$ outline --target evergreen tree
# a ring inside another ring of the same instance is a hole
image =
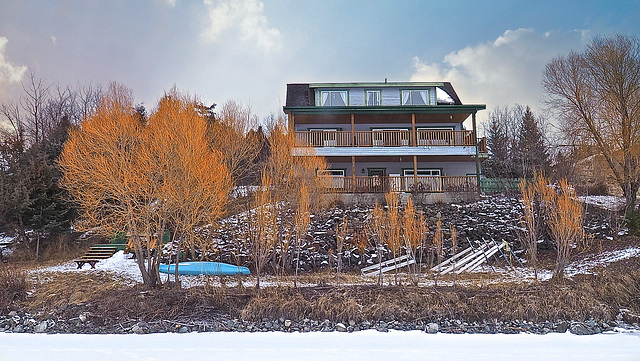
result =
[[[517,143],[516,151],[513,153],[516,157],[515,165],[519,176],[525,178],[533,178],[533,174],[536,172],[548,173],[550,166],[550,159],[547,147],[545,143],[543,135],[540,129],[540,120],[534,116],[530,108],[527,106],[522,116]]]
[[[61,151],[70,124],[65,117],[47,137],[23,152],[14,152],[10,155],[3,153],[2,157],[5,161],[5,166],[0,172],[0,230],[4,232],[18,236],[20,240],[26,242],[38,258],[40,251],[40,244],[42,239],[51,239],[54,235],[63,233],[69,230],[70,223],[74,216],[73,208],[66,200],[66,194],[58,185],[61,174],[55,162]]]
[[[495,117],[491,119],[487,129],[487,145],[491,156],[483,165],[485,176],[491,178],[509,178],[514,177],[514,173],[512,165],[511,148],[511,143],[507,134],[505,125],[500,123],[499,119]]]

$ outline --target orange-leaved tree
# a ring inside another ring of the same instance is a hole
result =
[[[78,228],[101,233],[110,236],[117,232],[126,232],[134,248],[144,283],[150,286],[158,285],[157,261],[159,252],[155,252],[156,257],[145,264],[145,256],[142,251],[149,239],[145,236],[152,226],[153,202],[156,189],[154,182],[149,178],[149,163],[144,161],[140,155],[146,145],[143,134],[146,127],[135,114],[132,95],[130,90],[113,82],[103,97],[94,115],[86,119],[76,128],[72,129],[58,161],[63,174],[61,185],[68,190],[69,194],[78,205],[80,213]]]
[[[195,102],[173,91],[161,100],[156,111],[150,117],[148,123],[134,111],[131,91],[113,82],[94,115],[84,120],[77,129],[72,130],[59,160],[59,164],[63,172],[62,184],[77,203],[81,212],[80,227],[110,235],[116,232],[126,232],[136,256],[144,284],[152,287],[161,284],[158,269],[162,244],[156,240],[171,228],[181,239],[192,240],[195,226],[204,226],[221,214],[228,191],[229,177],[220,156],[209,148],[205,135],[205,120],[195,112]]]
[[[177,240],[176,263],[184,245],[195,258],[195,249],[201,248],[202,239],[198,235],[198,228],[210,225],[224,213],[227,197],[231,188],[231,181],[228,169],[224,162],[222,154],[209,146],[206,120],[197,110],[197,99],[181,94],[174,89],[162,97],[158,104],[157,108],[149,118],[146,135],[147,145],[143,154],[151,164],[152,178],[156,185],[155,204],[160,214],[158,220],[168,220]],[[176,276],[176,285],[180,286],[177,277],[179,265],[175,268]]]

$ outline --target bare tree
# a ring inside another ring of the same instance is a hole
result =
[[[403,244],[403,240],[401,235],[402,231],[402,218],[400,217],[399,202],[399,195],[394,192],[389,192],[385,194],[385,199],[387,206],[387,210],[384,217],[384,225],[385,223],[384,231],[385,239],[392,253],[392,257],[395,258],[399,257]],[[398,269],[394,268],[394,280],[397,286],[398,284]]]
[[[295,266],[294,287],[297,287],[297,281],[300,264],[301,249],[303,245],[303,241],[306,237],[309,228],[310,220],[310,214],[309,210],[310,206],[309,193],[307,187],[303,185],[300,190],[300,196],[298,206],[295,213],[294,223],[295,233],[295,247],[296,257]]]
[[[277,241],[278,224],[277,209],[280,205],[273,198],[273,194],[271,190],[272,182],[268,174],[264,173],[262,177],[261,185],[255,195],[254,201],[252,209],[247,210],[247,221],[244,226],[244,233],[251,249],[250,255],[253,260],[256,274],[256,288],[260,289],[261,274],[264,267],[272,252]]]
[[[44,110],[49,94],[50,85],[46,85],[42,79],[37,79],[34,72],[30,71],[27,82],[22,84],[24,94],[20,101],[20,106],[26,112],[25,123],[27,132],[30,142],[35,143],[39,142],[44,137],[44,130],[47,126],[45,122]]]
[[[228,101],[222,106],[221,110],[215,119],[210,120],[210,135],[213,147],[217,149],[223,154],[225,162],[231,174],[232,179],[236,185],[243,184],[246,178],[259,171],[259,163],[256,161],[262,145],[253,137],[249,136],[249,132],[257,127],[259,122],[257,116],[251,112],[251,107],[245,107],[234,101]]]
[[[570,52],[567,56],[555,58],[546,66],[543,76],[542,84],[548,95],[548,104],[561,116],[563,133],[569,141],[577,143],[591,142],[604,157],[626,199],[625,212],[627,216],[634,211],[637,193],[640,186],[640,41],[635,37],[620,35],[610,37],[599,37],[594,39],[583,53]]]
[[[348,236],[348,220],[345,214],[341,224],[336,224],[336,240],[337,262],[337,278],[339,284],[340,278],[342,270],[342,266],[343,251],[344,243]]]
[[[367,223],[369,230],[370,235],[374,238],[375,252],[376,256],[378,260],[378,266],[379,270],[378,275],[378,285],[382,285],[382,263],[384,247],[385,227],[384,216],[384,212],[379,204],[378,205],[377,201],[372,211],[370,212]]]
[[[519,185],[522,197],[523,213],[521,223],[524,229],[520,237],[520,241],[527,255],[528,260],[533,268],[535,280],[537,280],[537,249],[538,231],[539,227],[538,222],[539,214],[536,214],[536,191],[539,187],[541,177],[536,177],[535,182],[529,182],[523,179]],[[542,186],[546,186],[546,184],[542,184]]]
[[[416,214],[414,204],[412,198],[409,196],[405,210],[403,220],[403,229],[404,245],[409,256],[415,261],[417,261],[415,256],[417,249],[421,244],[424,235],[421,231],[421,220],[416,219]],[[418,281],[417,276],[419,270],[419,266],[415,262],[410,268],[409,274],[414,285],[417,285]]]
[[[585,235],[583,229],[583,209],[582,202],[578,199],[572,186],[568,183],[566,179],[561,180],[557,191],[546,179],[540,176],[537,189],[540,194],[541,201],[544,205],[544,210],[546,215],[547,223],[555,244],[557,253],[556,264],[553,277],[558,280],[563,280],[565,268],[569,262],[575,249],[579,249],[584,246]]]

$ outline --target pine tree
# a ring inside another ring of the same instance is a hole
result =
[[[516,154],[516,168],[519,176],[525,178],[532,178],[535,172],[547,173],[550,168],[550,163],[548,151],[540,127],[539,119],[534,116],[530,108],[527,106],[521,120],[520,129],[517,142]]]
[[[491,156],[483,165],[485,177],[494,178],[510,178],[514,177],[514,170],[512,166],[511,145],[507,132],[505,124],[502,124],[497,117],[492,117],[488,125],[487,134],[487,145],[491,154]]]

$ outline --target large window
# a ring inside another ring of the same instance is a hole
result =
[[[348,91],[321,91],[320,95],[321,101],[321,106],[348,106]]]
[[[330,147],[336,146],[337,142],[337,133],[339,129],[319,129],[309,128],[310,134],[311,144],[314,146],[332,146]]]
[[[428,90],[402,90],[402,105],[429,105],[430,101],[429,100],[429,94]]]
[[[417,169],[417,176],[418,184],[415,183],[414,173],[413,169],[403,169],[404,181],[404,191],[436,192],[439,192],[443,190],[443,186],[440,169]]]
[[[326,177],[327,183],[328,188],[339,189],[344,188],[344,184],[345,170],[341,169],[328,169],[319,171],[317,172],[321,176]]]
[[[418,145],[453,145],[454,127],[430,127],[428,128],[416,128],[417,132],[417,137]]]
[[[441,174],[441,170],[439,169],[417,169],[417,175],[420,176],[440,176]],[[405,169],[404,171],[403,169],[404,176],[413,176],[413,169]]]
[[[381,93],[379,90],[370,90],[366,91],[366,105],[369,106],[378,106],[380,105]]]

